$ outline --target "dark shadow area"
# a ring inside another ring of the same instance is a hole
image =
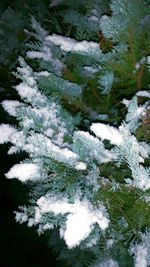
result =
[[[28,191],[27,187],[17,180],[16,179],[8,180],[4,177],[4,173],[6,173],[12,165],[16,163],[23,156],[10,156],[6,155],[8,146],[0,146],[1,154],[0,180],[0,244],[0,267],[26,267],[24,266],[32,267],[49,267],[56,266],[56,260],[54,255],[51,255],[51,252],[47,245],[47,239],[43,236],[38,236],[36,229],[32,228],[28,228],[26,224],[20,224],[15,221],[15,216],[14,211],[18,210],[18,206],[27,203],[27,195]]]

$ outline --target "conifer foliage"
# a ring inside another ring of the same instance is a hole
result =
[[[29,227],[36,226],[40,235],[50,229],[55,233],[58,228],[60,237],[64,242],[56,237],[55,243],[52,236],[49,242],[59,250],[60,256],[72,267],[122,267],[126,266],[145,267],[150,266],[150,173],[149,156],[150,152],[149,139],[150,106],[149,78],[150,65],[148,24],[149,24],[148,12],[149,7],[147,1],[133,0],[91,1],[87,0],[77,1],[65,1],[51,2],[50,9],[57,11],[58,18],[56,32],[50,32],[42,27],[35,17],[31,16],[32,32],[28,33],[33,41],[28,44],[28,50],[25,58],[19,57],[17,71],[13,74],[20,80],[14,88],[18,94],[21,100],[3,100],[2,106],[9,114],[17,119],[17,126],[6,124],[0,124],[0,144],[11,143],[8,153],[13,154],[24,150],[29,155],[25,160],[15,165],[5,174],[8,179],[16,178],[30,185],[29,205],[20,207],[15,212],[16,221],[22,223],[27,222]]]

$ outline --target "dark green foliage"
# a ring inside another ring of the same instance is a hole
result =
[[[26,56],[27,50],[42,51],[42,41],[31,27],[31,15],[35,17],[47,31],[50,35],[54,32],[80,41],[85,40],[98,42],[102,54],[101,59],[95,56],[72,52],[64,53],[57,47],[52,47],[53,55],[65,64],[61,74],[56,73],[52,63],[48,61],[27,59],[36,71],[46,70],[50,72],[49,77],[40,76],[37,80],[38,88],[51,99],[56,99],[69,114],[73,115],[73,119],[68,122],[69,134],[65,136],[64,141],[71,145],[73,139],[71,133],[76,129],[88,131],[92,122],[105,122],[116,127],[120,125],[127,112],[127,108],[121,103],[124,98],[131,99],[138,90],[147,90],[150,81],[148,68],[145,60],[137,70],[135,65],[148,56],[150,51],[149,20],[147,10],[141,20],[135,18],[124,33],[120,33],[119,40],[107,37],[102,32],[97,22],[91,23],[89,19],[93,5],[98,6],[99,21],[103,14],[107,14],[110,19],[113,14],[108,1],[70,0],[51,7],[48,0],[39,1],[33,0],[26,1],[0,2],[0,51],[1,55],[0,61],[1,99],[19,99],[12,87],[19,82],[11,73],[17,62],[18,55]],[[56,223],[57,228],[52,232],[48,230],[43,238],[49,241],[49,246],[53,248],[54,254],[58,259],[57,266],[74,267],[95,267],[95,262],[99,260],[98,264],[110,257],[117,261],[120,267],[133,267],[134,264],[128,250],[131,243],[140,242],[142,233],[146,232],[150,225],[150,206],[144,197],[149,196],[150,190],[144,191],[126,184],[126,178],[132,179],[132,175],[127,163],[122,162],[118,167],[117,162],[100,164],[93,162],[92,168],[95,163],[100,173],[100,177],[98,181],[99,189],[94,192],[93,185],[87,186],[85,179],[89,169],[80,173],[69,166],[49,158],[44,158],[44,167],[48,173],[48,179],[39,181],[35,184],[29,181],[26,188],[21,188],[19,184],[11,185],[13,193],[14,205],[16,210],[18,205],[26,204],[26,190],[30,187],[31,205],[34,206],[38,198],[52,191],[54,196],[68,197],[72,203],[78,190],[93,203],[104,203],[108,210],[111,226],[104,234],[96,233],[102,237],[97,245],[86,249],[81,242],[81,247],[69,250],[63,240],[59,238],[59,227],[64,221],[64,217],[60,216],[58,220],[53,219]],[[148,108],[135,135],[139,141],[150,142],[150,110]],[[110,93],[104,94],[100,84],[99,79],[108,72],[113,72],[115,78]],[[3,122],[16,125],[16,120],[10,116],[6,117],[6,113],[1,108],[0,112]],[[84,66],[92,66],[97,69],[96,73],[85,75]],[[36,121],[35,127],[39,133],[42,129],[41,122]],[[107,240],[116,238],[112,247],[107,247]],[[52,213],[45,217],[45,223],[52,220]],[[144,166],[150,167],[150,160],[146,158]],[[126,46],[123,51],[119,46],[120,42]],[[141,97],[139,103],[143,104],[147,100]],[[43,266],[34,261],[33,266]],[[20,231],[20,235],[25,231],[23,226]],[[146,4],[148,9],[149,1],[144,0]],[[106,147],[111,148],[110,144],[106,142]],[[34,240],[38,240],[34,232]],[[68,114],[62,111],[64,117]],[[21,156],[26,159],[26,153]],[[104,119],[98,115],[105,115]],[[45,266],[50,266],[46,261]],[[89,243],[88,238],[84,241]],[[16,257],[14,261],[18,262]],[[36,249],[33,245],[32,249]]]

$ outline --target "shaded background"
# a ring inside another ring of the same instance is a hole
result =
[[[23,153],[11,156],[7,155],[9,144],[5,145],[0,145],[0,226],[0,267],[42,267],[61,266],[66,266],[66,264],[56,262],[57,255],[48,247],[48,240],[46,235],[39,236],[34,228],[29,228],[24,224],[20,224],[15,221],[15,216],[14,211],[18,210],[18,206],[27,204],[29,188],[16,179],[10,180],[6,179],[4,175],[12,166],[25,158]],[[30,14],[34,15],[39,22],[46,27],[50,27],[54,26],[49,21],[50,15],[51,17],[49,6],[51,1],[47,0],[40,1],[36,0],[18,0],[14,1],[10,0],[1,0],[0,3],[0,102],[5,99],[11,99],[13,100],[19,98],[12,86],[18,83],[12,73],[16,68],[18,55],[25,56],[26,48],[25,43],[29,40],[29,36],[24,32],[24,28],[31,29],[30,22]],[[16,124],[16,121],[3,110],[0,105],[0,123]],[[55,14],[55,8],[51,11]]]

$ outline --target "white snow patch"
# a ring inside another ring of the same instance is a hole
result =
[[[1,124],[0,127],[0,144],[2,144],[6,143],[11,142],[12,139],[15,134],[17,134],[17,130],[13,127],[9,125],[5,124]]]
[[[82,162],[78,162],[75,166],[76,169],[79,170],[86,170],[87,169],[87,165],[86,164]]]
[[[126,107],[129,107],[130,101],[131,100],[123,99],[122,102]]]
[[[26,84],[25,83],[21,83],[15,87],[17,91],[22,98],[28,98],[26,99],[31,98],[32,98],[36,96],[37,92],[38,91],[34,88],[30,87]]]
[[[62,162],[74,167],[85,169],[85,165],[78,161],[79,159],[79,155],[74,152],[70,150],[67,148],[61,148],[57,145],[56,145],[47,137],[41,134],[34,134],[33,136],[29,136],[27,139],[27,143],[23,146],[23,149],[29,153],[34,153],[35,155],[46,156],[50,157],[60,162]],[[77,167],[76,165],[77,163]],[[78,165],[79,163],[79,167]]]
[[[20,181],[25,182],[30,179],[32,179],[38,176],[39,176],[40,172],[40,168],[36,164],[30,163],[20,163],[22,164],[17,164],[12,167],[5,175],[8,179],[14,178],[18,178]]]
[[[66,222],[66,226],[65,230],[61,231],[61,235],[63,236],[68,247],[71,248],[78,246],[80,243],[82,241],[89,235],[92,230],[95,223],[98,223],[99,227],[103,230],[104,230],[108,227],[109,221],[109,220],[106,216],[106,212],[104,211],[104,207],[100,207],[99,209],[95,210],[92,208],[87,200],[81,202],[79,199],[76,199],[74,204],[69,203],[66,199],[62,200],[56,200],[55,198],[45,197],[41,197],[37,202],[41,212],[41,214],[49,212],[53,212],[55,215],[68,213]]]
[[[46,61],[48,61],[52,59],[52,57],[51,53],[47,54],[43,52],[33,51],[29,51],[26,53],[28,58],[33,59],[42,59]]]
[[[17,108],[18,108],[23,105],[21,102],[12,100],[4,100],[2,103],[2,107],[3,107],[5,111],[7,111],[10,115],[15,116],[17,115]]]
[[[148,251],[147,247],[143,244],[139,244],[137,245],[136,245],[130,249],[131,254],[134,254],[135,266],[136,267],[148,267],[147,257],[148,255]]]
[[[38,72],[34,72],[35,76],[38,77],[43,76],[47,77],[51,74],[47,71],[42,71]]]
[[[28,219],[28,218],[26,213],[16,212],[15,211],[16,216],[15,217],[16,221],[22,223],[27,221]]]
[[[150,92],[146,91],[139,91],[135,94],[138,96],[146,97],[150,98]]]
[[[123,140],[122,136],[118,129],[116,129],[116,128],[105,124],[99,123],[93,123],[90,128],[96,135],[97,136],[103,140],[104,139],[109,140],[112,144],[117,145],[121,145],[121,144]]]
[[[43,227],[43,230],[47,230],[52,229],[54,228],[53,224],[46,223]]]
[[[55,58],[54,57],[49,47],[45,46],[43,46],[43,51],[39,52],[40,51],[29,51],[26,53],[28,58],[35,59],[43,59],[44,61],[48,61],[52,63],[56,70],[60,73],[61,73],[61,72],[64,67],[64,65],[59,59]],[[45,71],[46,76],[48,76]],[[44,71],[43,72],[44,74]]]
[[[55,44],[56,45],[60,46],[60,47],[63,51],[68,52],[74,51],[76,52],[78,51],[87,52],[94,49],[95,50],[99,50],[99,44],[95,42],[93,42],[83,41],[79,42],[74,39],[67,37],[62,36],[54,34],[49,36],[48,36],[45,38],[46,40],[51,42]]]

